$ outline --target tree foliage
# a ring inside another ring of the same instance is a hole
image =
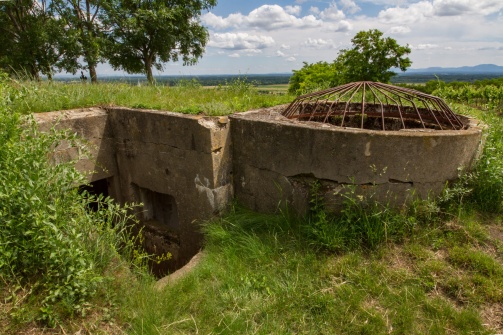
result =
[[[305,92],[309,92],[335,86],[341,84],[341,79],[338,75],[338,68],[339,64],[335,62],[332,63],[320,62],[309,64],[305,61],[302,69],[293,71],[293,75],[290,79],[289,92],[293,94],[301,94]]]
[[[72,46],[73,53],[82,56],[84,61],[87,65],[82,67],[89,70],[92,83],[97,82],[96,65],[103,60],[103,46],[102,31],[104,28],[101,24],[99,18],[102,8],[102,0],[52,0],[50,6],[51,12],[59,17],[64,24],[64,33],[75,37],[75,42]]]
[[[359,81],[367,81],[388,82],[396,73],[389,70],[394,67],[398,68],[403,72],[412,64],[409,58],[404,56],[410,53],[411,49],[407,46],[400,46],[395,39],[389,37],[383,38],[383,33],[377,29],[366,31],[359,31],[352,40],[353,46],[351,49],[341,50],[338,59],[343,65],[345,70],[344,75],[344,81],[348,82]]]
[[[47,1],[14,0],[0,2],[0,45],[0,67],[12,74],[26,74],[35,79],[39,79],[39,73],[52,77],[53,71],[65,70],[73,73],[78,66],[77,55],[71,53],[69,48],[73,43],[73,35],[63,34],[63,22],[50,15],[47,5]]]
[[[389,37],[383,39],[383,33],[375,29],[367,31],[359,31],[352,40],[353,48],[341,50],[336,58],[332,63],[322,62],[310,64],[304,62],[303,68],[299,70],[294,70],[294,74],[290,81],[289,92],[295,94],[301,94],[350,82],[359,81],[367,81],[388,82],[396,73],[389,69],[396,67],[403,71],[410,67],[411,63],[410,59],[406,56],[412,50],[407,46],[400,46],[397,41]]]
[[[104,21],[110,28],[107,37],[108,44],[107,49],[107,55],[111,65],[116,69],[122,69],[130,73],[145,73],[150,83],[154,81],[152,73],[152,66],[159,70],[163,70],[163,62],[176,61],[181,58],[185,65],[195,64],[202,55],[208,39],[208,32],[197,19],[203,10],[209,9],[216,5],[216,0],[132,0],[113,0],[105,2],[104,11]]]
[[[203,10],[208,10],[216,5],[217,0],[19,0],[0,1],[0,69],[12,73],[25,73],[38,80],[41,73],[51,78],[54,71],[65,71],[74,73],[79,69],[89,69],[92,82],[97,82],[96,65],[106,60],[116,69],[121,69],[131,73],[146,73],[149,82],[153,83],[152,66],[162,71],[164,62],[183,60],[184,65],[195,64],[204,52],[209,36],[207,29],[203,27],[198,19]]]

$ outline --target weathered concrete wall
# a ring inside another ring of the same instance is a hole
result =
[[[56,149],[57,160],[79,159],[76,166],[81,172],[91,172],[88,176],[88,182],[104,179],[108,181],[110,195],[119,202],[146,202],[144,212],[137,213],[144,225],[145,245],[149,252],[171,252],[174,258],[158,266],[154,270],[160,272],[177,270],[201,249],[202,236],[199,230],[199,223],[221,213],[232,198],[231,168],[229,127],[227,118],[215,118],[182,115],[177,113],[119,108],[104,109],[94,108],[40,114],[35,115],[42,130],[51,128],[55,123],[57,128],[71,130],[87,141],[91,150],[92,159],[80,157],[78,149],[65,142]]]
[[[472,164],[481,141],[482,131],[476,127],[460,131],[417,130],[403,131],[377,131],[343,128],[321,123],[287,120],[274,108],[232,115],[231,119],[235,186],[235,197],[244,205],[258,211],[274,212],[280,203],[288,203],[301,212],[306,209],[310,182],[320,180],[325,199],[335,206],[343,199],[338,193],[345,192],[343,186],[349,184],[358,185],[358,193],[365,193],[381,200],[401,204],[414,192],[421,197],[441,191],[447,181],[456,179],[459,173],[458,168],[468,168]]]
[[[221,213],[226,207],[233,195],[230,174],[231,170],[229,130],[226,120],[221,121],[217,118],[184,115],[177,113],[128,109],[124,108],[113,108],[108,110],[110,122],[115,142],[115,155],[118,168],[117,176],[120,182],[120,202],[138,202],[142,201],[135,187],[162,195],[169,195],[175,199],[179,225],[163,231],[156,224],[146,225],[144,232],[148,237],[147,248],[149,252],[170,251],[174,256],[174,260],[167,262],[169,270],[179,268],[201,249],[202,236],[199,230],[199,223]]]
[[[89,182],[112,177],[117,173],[114,155],[114,151],[115,143],[109,121],[107,111],[101,108],[87,108],[85,109],[79,109],[35,114],[35,118],[39,125],[42,131],[46,131],[54,127],[61,130],[68,130],[73,133],[77,134],[79,138],[84,140],[88,151],[87,154],[66,142],[58,146],[55,150],[54,158],[58,161],[64,161],[77,160],[76,166],[80,171],[85,172]]]

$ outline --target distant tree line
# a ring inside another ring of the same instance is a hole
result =
[[[74,74],[79,70],[88,71],[91,80],[94,84],[98,79],[96,68],[99,63],[107,61],[117,70],[123,70],[131,74],[145,74],[149,82],[153,83],[152,67],[161,71],[165,62],[182,60],[185,65],[195,64],[202,55],[208,40],[208,30],[200,24],[199,17],[203,11],[216,6],[217,0],[32,0],[7,0],[0,3],[0,69],[12,75],[26,75],[38,81],[43,74],[51,80],[54,73],[64,71]]]

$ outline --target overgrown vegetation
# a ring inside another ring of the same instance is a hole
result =
[[[15,85],[19,91],[23,92],[23,99],[18,99],[12,103],[12,109],[20,113],[41,112],[96,106],[119,106],[149,109],[159,109],[189,114],[224,115],[264,107],[269,107],[290,102],[293,97],[286,95],[269,95],[259,94],[245,78],[237,78],[230,81],[225,85],[209,88],[202,87],[197,80],[181,81],[175,86],[139,86],[126,84],[112,83],[92,85],[55,83],[16,82]]]
[[[0,81],[0,280],[6,284],[0,295],[5,304],[9,305],[9,324],[0,321],[0,327],[6,332],[14,331],[16,322],[22,324],[37,321],[49,326],[54,326],[66,319],[85,314],[96,306],[94,302],[100,296],[98,305],[106,305],[111,302],[105,295],[115,285],[113,273],[128,268],[128,264],[141,267],[145,256],[135,248],[128,226],[133,218],[130,213],[131,206],[120,207],[109,198],[87,194],[79,194],[77,186],[85,184],[85,177],[73,167],[74,162],[54,164],[57,160],[55,149],[58,145],[69,142],[79,147],[78,138],[64,131],[40,132],[31,116],[12,111],[9,105],[22,98],[21,92],[9,85],[4,75]],[[90,210],[91,204],[99,209],[95,211]]]
[[[47,160],[55,144],[63,140],[78,141],[67,134],[54,131],[42,135],[29,121],[31,112],[111,104],[134,107],[157,108],[193,113],[223,114],[286,102],[293,97],[256,94],[247,83],[239,82],[216,88],[203,88],[195,82],[183,82],[177,87],[110,85],[43,84],[3,81],[0,132],[0,278],[5,284],[0,294],[0,328],[8,335],[55,325],[51,333],[186,334],[193,333],[246,334],[250,333],[267,334],[302,333],[321,334],[491,334],[503,332],[503,225],[503,120],[496,110],[480,111],[464,105],[452,105],[457,113],[475,116],[487,124],[485,148],[474,170],[465,174],[439,198],[414,202],[410,207],[394,209],[357,195],[350,186],[342,194],[346,202],[339,216],[328,213],[314,183],[311,192],[311,211],[306,217],[297,217],[286,211],[273,215],[259,214],[234,206],[227,216],[203,225],[206,238],[203,260],[190,274],[160,291],[153,289],[153,279],[134,266],[127,247],[126,212],[107,200],[98,213],[85,210],[90,200],[73,189],[80,177],[69,164],[51,165]]]
[[[402,84],[401,86],[414,89],[441,97],[450,101],[464,104],[481,109],[488,110],[497,110],[501,111],[503,108],[503,78],[497,78],[493,79],[477,80],[472,83],[455,81],[447,83],[440,80],[431,80],[423,84]]]

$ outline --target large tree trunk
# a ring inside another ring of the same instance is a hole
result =
[[[90,76],[91,78],[91,83],[95,84],[99,81],[97,80],[96,65],[94,64],[88,64]]]
[[[155,84],[155,80],[153,76],[152,69],[152,62],[151,64],[150,60],[146,59],[145,61],[144,59],[145,68],[145,72],[147,76],[147,79],[150,85],[154,85]]]
[[[84,60],[87,61],[87,66],[89,70],[89,73],[91,81],[92,84],[96,84],[98,82],[96,70],[96,62],[88,60],[93,59],[89,56],[89,52],[86,50],[84,50]]]

